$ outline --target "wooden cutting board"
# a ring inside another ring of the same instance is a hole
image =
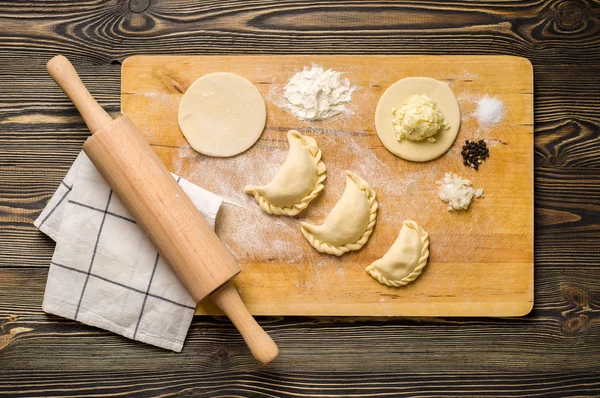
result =
[[[256,315],[446,316],[520,316],[529,312],[533,304],[533,70],[527,59],[504,56],[134,56],[122,63],[122,112],[130,116],[171,171],[225,198],[217,222],[217,233],[240,261],[243,271],[234,281],[251,312]],[[192,82],[204,74],[224,70],[245,76],[260,89],[268,108],[267,126],[260,140],[247,152],[232,158],[209,158],[192,150],[178,128],[177,113],[180,99]],[[447,82],[460,100],[462,123],[458,139],[448,153],[435,161],[424,163],[407,162],[389,153],[381,144],[374,128],[374,111],[380,95],[394,82],[407,76],[428,76]],[[324,193],[296,218],[271,216],[262,212],[252,197],[242,193],[246,184],[263,185],[270,181],[287,154],[286,131],[296,129],[315,138],[322,150],[328,173]],[[336,257],[319,253],[310,246],[299,231],[301,219],[320,224],[343,192],[346,169],[357,173],[374,187],[380,206],[377,225],[369,242],[359,251]],[[283,87],[295,73],[314,63],[343,72],[356,88],[349,111],[327,120],[315,122],[298,121],[284,109]],[[395,240],[404,219],[416,220],[430,235],[430,260],[421,277],[402,289],[382,286],[364,271],[365,267],[384,254]],[[437,198],[437,182],[449,170],[473,181],[474,188],[484,188],[486,197],[475,201],[467,212],[447,212],[446,205]],[[506,114],[499,126],[481,127],[473,115],[477,100],[486,94],[503,100]],[[478,171],[464,167],[459,150],[465,139],[486,139],[491,155]],[[197,314],[219,314],[218,310],[209,303],[199,303]]]

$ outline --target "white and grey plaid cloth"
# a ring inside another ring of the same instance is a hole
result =
[[[44,311],[114,332],[129,338],[178,352],[182,349],[195,309],[195,303],[167,264],[161,257],[149,239],[136,224],[119,199],[83,151],[78,157],[34,225],[56,242],[56,248],[50,266],[43,304]],[[221,198],[179,177],[173,176],[213,228],[216,216],[222,202]]]

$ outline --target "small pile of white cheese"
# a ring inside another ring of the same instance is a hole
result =
[[[478,198],[483,196],[483,189],[475,189],[471,187],[472,183],[470,180],[459,177],[458,175],[450,172],[446,172],[444,178],[440,181],[435,182],[440,186],[438,195],[441,200],[449,204],[448,207],[448,211],[457,210],[467,210],[473,198],[473,197]]]
[[[433,100],[428,95],[413,95],[405,101],[402,107],[398,109],[394,108],[392,110],[394,117],[392,121],[395,134],[399,142],[405,138],[414,141],[420,141],[426,139],[430,142],[436,142],[433,136],[442,130],[450,127],[443,115]]]

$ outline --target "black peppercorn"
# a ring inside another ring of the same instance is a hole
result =
[[[475,168],[473,169],[478,170],[479,166],[485,159],[489,157],[489,150],[484,140],[473,141],[465,140],[465,145],[462,146],[461,154],[463,158],[463,164],[468,167]]]

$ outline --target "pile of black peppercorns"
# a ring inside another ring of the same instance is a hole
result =
[[[472,167],[477,171],[482,161],[489,157],[489,150],[484,140],[472,141],[466,140],[462,148],[461,154],[463,158],[463,164],[468,167]]]

